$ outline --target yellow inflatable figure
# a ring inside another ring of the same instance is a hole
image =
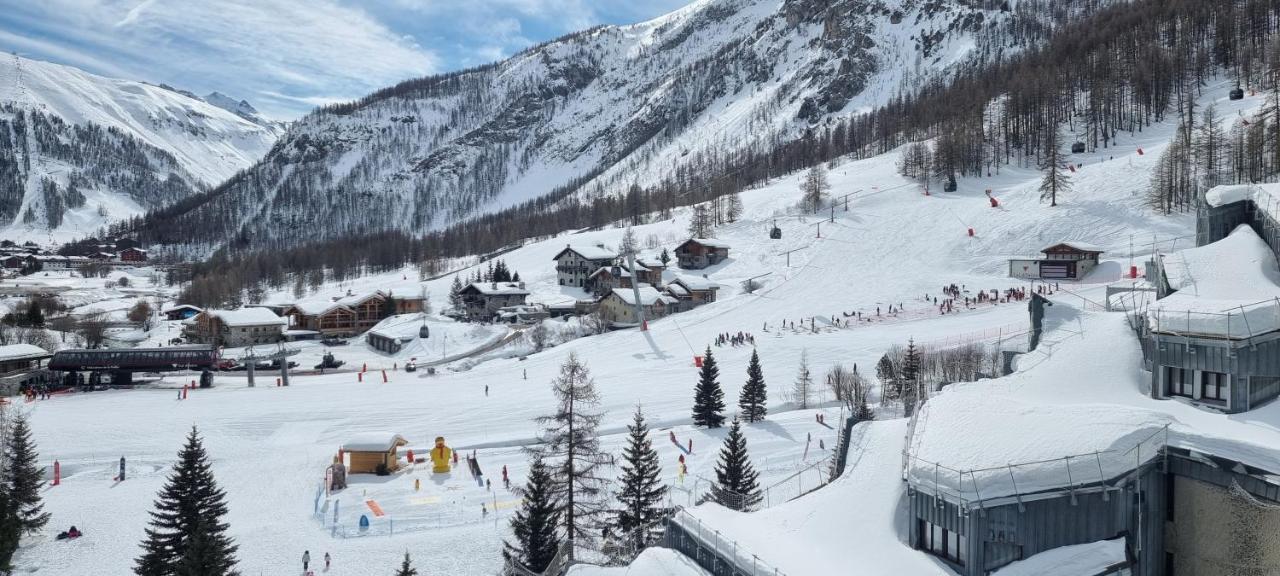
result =
[[[433,463],[432,472],[437,474],[449,472],[451,467],[452,449],[445,445],[445,441],[443,437],[437,437],[435,440],[435,446],[431,451],[431,459]]]

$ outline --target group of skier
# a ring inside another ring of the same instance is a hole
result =
[[[737,347],[747,345],[755,346],[755,340],[752,334],[739,331],[735,334],[729,333],[723,333],[718,335],[715,341],[715,346],[720,347],[726,345]]]

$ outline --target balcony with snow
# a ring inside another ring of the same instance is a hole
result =
[[[1275,254],[1251,226],[1241,223],[1225,237],[1202,246],[1156,257],[1153,268],[1160,293],[1169,295],[1149,305],[1143,320],[1151,377],[1151,397],[1161,399],[1180,398],[1201,406],[1230,413],[1246,412],[1280,396],[1280,273]]]

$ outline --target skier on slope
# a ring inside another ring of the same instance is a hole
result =
[[[305,550],[302,559],[304,573],[307,571],[310,560],[309,550]]]

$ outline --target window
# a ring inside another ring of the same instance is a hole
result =
[[[1200,372],[1202,387],[1202,399],[1215,401],[1226,402],[1229,394],[1228,375],[1223,373],[1209,372]]]
[[[967,558],[967,542],[965,537],[944,528],[923,520],[919,520],[919,530],[920,540],[919,547],[929,553],[963,566]]]
[[[1173,367],[1165,367],[1165,379],[1167,387],[1167,394],[1173,396],[1194,397],[1194,382],[1192,376],[1192,371],[1186,369]]]

